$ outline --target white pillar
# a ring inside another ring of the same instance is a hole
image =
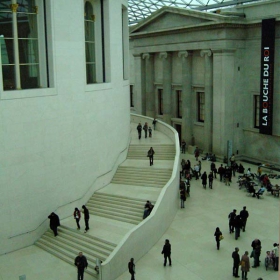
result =
[[[155,102],[154,83],[154,58],[153,54],[145,53],[142,57],[145,62],[145,92],[143,92],[146,98],[146,115],[150,117],[155,117]]]
[[[213,123],[213,73],[212,54],[213,53],[209,50],[202,50],[200,54],[203,58],[204,55],[204,84],[205,104],[204,135],[204,151],[210,153],[212,153],[212,151]]]
[[[18,37],[17,18],[17,11],[18,7],[17,0],[12,0],[11,8],[12,12],[12,17],[13,35],[13,39],[14,55],[15,71],[15,75],[16,89],[21,89],[20,73],[19,58],[19,52]]]
[[[192,144],[193,128],[193,122],[192,118],[193,114],[192,101],[192,52],[188,51],[182,51],[178,53],[178,56],[182,58],[182,139],[186,140],[187,146]]]
[[[172,75],[172,64],[171,57],[170,53],[165,52],[161,52],[159,56],[163,61],[163,121],[169,124],[171,124],[171,116],[172,104],[171,99],[172,91],[171,87]]]

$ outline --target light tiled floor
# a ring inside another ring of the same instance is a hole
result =
[[[191,180],[191,197],[187,199],[185,209],[180,209],[178,200],[178,212],[173,222],[157,244],[141,259],[136,261],[136,279],[171,280],[185,279],[192,280],[211,280],[216,279],[220,280],[232,279],[232,261],[231,254],[235,247],[239,246],[241,255],[246,250],[250,251],[252,239],[259,238],[262,242],[261,267],[251,270],[248,275],[248,279],[253,280],[261,276],[265,280],[278,280],[278,274],[271,269],[265,271],[264,260],[265,251],[271,249],[274,242],[279,242],[279,198],[275,198],[266,192],[260,200],[248,196],[243,190],[239,190],[234,177],[231,186],[226,186],[217,180],[214,181],[213,190],[202,188],[201,181]],[[76,269],[66,263],[35,246],[32,246],[0,257],[0,280],[19,279],[19,275],[26,275],[26,280],[76,280]],[[236,241],[228,231],[228,221],[227,216],[235,207],[239,212],[245,204],[250,214],[246,232],[241,234],[240,239]],[[132,225],[124,223],[120,228],[118,223],[105,224],[103,219],[96,218],[94,222],[94,235],[101,236],[109,236],[117,243]],[[172,246],[172,267],[163,267],[163,258],[161,254],[163,243],[166,238],[170,239]],[[217,251],[213,234],[217,225],[221,229],[225,238],[221,243],[221,249]],[[145,193],[139,194],[139,198],[157,197],[158,191],[153,188],[145,188]],[[143,139],[139,140],[145,143],[162,143],[160,134],[156,131],[153,136],[154,142],[150,139]],[[111,184],[102,192],[122,192],[128,186],[120,186],[119,191]],[[209,171],[210,162],[202,160],[202,171]],[[74,226],[73,217],[63,220],[63,224]],[[132,132],[132,144],[137,143],[135,126]],[[170,162],[155,162],[155,167],[166,166]],[[125,272],[118,280],[130,279],[129,273]],[[193,165],[195,161],[194,156],[186,154],[184,158],[190,159]],[[252,171],[256,170],[256,166],[244,163],[245,168],[251,167]],[[146,166],[148,162],[144,161],[138,164]],[[124,164],[136,164],[127,160]],[[90,275],[86,275],[85,280],[91,279]],[[136,194],[134,189],[130,189],[132,193]],[[130,255],[133,257],[133,247]],[[280,179],[274,181],[280,183]]]

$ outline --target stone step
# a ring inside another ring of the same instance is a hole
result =
[[[117,244],[115,244],[106,240],[101,239],[97,237],[90,235],[86,235],[82,234],[78,231],[67,227],[62,225],[58,228],[59,233],[60,232],[66,233],[69,235],[82,240],[91,244],[93,244],[99,246],[99,247],[109,251],[113,251]]]
[[[124,211],[137,214],[142,211],[143,207],[143,206],[144,205],[135,207],[133,206],[126,206],[121,204],[123,203],[114,203],[108,200],[107,201],[101,200],[100,200],[97,198],[93,198],[86,204],[91,207],[95,206],[99,206],[107,207],[111,208],[116,209],[119,211]]]
[[[92,216],[93,215],[98,216],[109,219],[114,220],[115,220],[127,223],[132,224],[138,225],[140,221],[132,218],[124,217],[114,214],[109,213],[104,213],[104,212],[97,209],[98,210],[94,210],[94,212],[90,212]]]
[[[161,176],[162,175],[171,176],[172,172],[172,169],[154,168],[146,167],[148,168],[140,167],[139,167],[121,166],[117,169],[117,172],[123,172],[141,174],[155,174],[155,173]]]
[[[75,266],[74,264],[75,258],[78,254],[78,252],[73,253],[67,252],[68,251],[62,249],[55,246],[50,242],[43,240],[39,239],[41,240],[36,241],[35,245],[46,251],[51,254],[59,258],[64,261],[73,266]],[[95,278],[97,278],[97,274],[94,269],[95,265],[95,261],[94,263],[90,263],[89,262],[88,267],[85,271],[85,272]]]
[[[155,183],[161,184],[162,183],[166,183],[169,179],[171,177],[163,178],[155,176],[158,174],[154,174],[151,178],[151,176],[148,176],[144,175],[139,177],[139,175],[137,174],[131,174],[128,176],[127,176],[124,174],[116,174],[113,178],[113,180],[117,179],[128,180],[132,180],[136,182]]]
[[[82,245],[64,238],[58,234],[55,238],[51,232],[47,232],[41,237],[40,241],[41,240],[47,241],[60,248],[74,254],[78,254],[79,251],[82,251],[87,256],[88,262],[92,262],[91,263],[95,262],[96,258],[100,258],[103,262],[108,256],[109,255],[102,254],[95,251],[90,250],[87,248],[90,248],[90,244],[86,245]]]
[[[132,185],[146,187],[150,187],[161,188],[166,184],[149,183],[143,181],[127,180],[115,178],[112,181],[112,183],[119,184],[128,185]],[[166,182],[167,184],[167,181]]]

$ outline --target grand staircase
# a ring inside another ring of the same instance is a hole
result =
[[[148,199],[154,204],[157,201],[150,198],[150,194],[159,194],[161,189],[166,185],[170,178],[172,173],[172,164],[157,166],[157,164],[151,167],[148,164],[147,152],[151,146],[155,149],[154,161],[170,162],[174,160],[175,154],[175,145],[169,144],[148,144],[130,144],[128,152],[127,159],[131,160],[128,165],[126,162],[119,166],[111,182],[107,187],[111,190],[124,190],[121,194],[113,192],[104,191],[106,187],[94,193],[86,205],[89,210],[92,222],[97,218],[109,224],[117,224],[117,228],[126,225],[138,225],[143,219],[144,205]],[[75,229],[63,225],[58,228],[58,236],[54,237],[52,232],[49,230],[34,244],[48,252],[74,266],[74,260],[80,250],[86,255],[89,264],[88,268],[85,272],[94,277],[98,277],[94,268],[98,257],[102,262],[107,258],[117,245],[111,242],[94,236],[94,232],[85,234]],[[137,198],[138,193],[142,194],[142,198]]]

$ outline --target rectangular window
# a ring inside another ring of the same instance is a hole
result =
[[[100,83],[105,82],[105,69],[104,64],[105,64],[104,41],[104,24],[103,5],[103,1],[98,0],[94,1],[85,1],[84,12],[84,18],[85,38],[86,70],[87,84]]]
[[[178,118],[182,118],[182,92],[181,90],[177,90],[176,92],[177,100],[177,116]]]
[[[259,128],[259,124],[260,108],[260,95],[254,95],[254,128]]]
[[[203,92],[197,92],[197,121],[200,122],[204,122],[205,114],[205,93]]]
[[[134,98],[133,94],[134,86],[132,85],[130,85],[130,107],[134,107]]]
[[[45,4],[44,0],[22,0],[19,5],[10,0],[5,0],[0,6],[0,33],[1,59],[3,79],[4,90],[25,89],[48,87],[47,63],[45,35],[45,12],[44,10]]]
[[[158,113],[159,115],[163,115],[163,89],[158,89]]]

